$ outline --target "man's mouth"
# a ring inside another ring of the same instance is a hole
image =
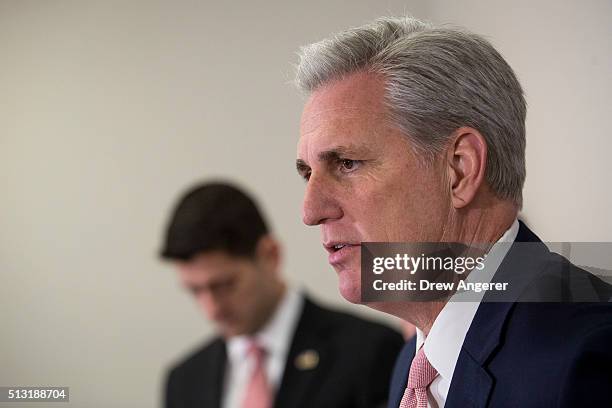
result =
[[[325,249],[330,253],[334,253],[346,247],[359,246],[361,245],[358,243],[337,242],[333,242],[328,244],[324,244]]]
[[[345,262],[349,260],[349,257],[351,257],[355,254],[354,251],[360,248],[360,243],[338,242],[331,242],[323,245],[329,254],[328,260],[331,265],[337,265]]]
[[[338,244],[336,245],[335,245],[331,248],[335,251],[339,250],[347,245],[348,244]]]

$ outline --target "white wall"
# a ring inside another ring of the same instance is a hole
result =
[[[358,25],[380,15],[408,13],[437,22],[453,22],[489,36],[517,71],[528,96],[528,175],[524,213],[543,238],[551,240],[612,240],[611,196],[607,177],[612,171],[607,155],[612,148],[607,129],[611,108],[610,2],[545,2],[537,7],[526,1],[509,3],[436,1],[356,1],[336,2],[324,1],[263,3],[101,1],[0,1],[0,273],[2,277],[0,319],[0,385],[70,385],[72,407],[148,407],[156,405],[163,366],[213,332],[189,298],[178,287],[171,270],[155,258],[165,218],[178,193],[195,181],[212,176],[230,177],[249,187],[260,199],[280,238],[286,243],[286,272],[292,282],[307,286],[321,298],[349,309],[337,294],[336,279],[320,247],[318,230],[302,227],[299,210],[303,186],[295,174],[294,159],[302,101],[289,84],[297,47],[349,26]]]

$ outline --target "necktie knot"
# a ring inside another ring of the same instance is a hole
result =
[[[428,404],[427,388],[438,374],[434,367],[429,362],[424,352],[424,348],[422,346],[414,357],[410,368],[407,386],[400,404],[400,408],[427,408]]]
[[[251,340],[248,346],[247,352],[247,356],[253,358],[257,361],[259,361],[263,360],[266,355],[266,350],[258,341],[254,340]]]
[[[418,388],[427,388],[438,374],[435,369],[428,360],[424,352],[424,347],[421,347],[414,358],[411,365],[409,375],[407,387],[415,389]]]

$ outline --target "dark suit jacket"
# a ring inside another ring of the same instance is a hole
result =
[[[560,256],[549,252],[545,245],[521,222],[517,237],[493,279],[497,282],[509,282],[509,293],[500,301],[488,295],[479,307],[465,338],[452,379],[445,408],[498,407],[542,408],[547,407],[612,407],[612,303],[608,303],[612,296],[612,287],[594,276],[576,267]],[[406,386],[410,365],[415,353],[415,339],[404,347],[395,366],[390,392],[389,407],[398,407]]]
[[[404,342],[400,334],[382,325],[366,321],[350,315],[326,309],[315,304],[307,298],[290,347],[282,380],[274,404],[275,408],[298,408],[302,407],[335,408],[351,407],[360,408],[369,408],[386,405],[389,381],[394,362]],[[220,406],[226,360],[226,348],[223,339],[217,338],[172,369],[167,380],[165,403],[166,408],[216,408]],[[319,356],[319,363],[314,369],[300,370],[295,363],[296,357],[306,350],[315,350]]]

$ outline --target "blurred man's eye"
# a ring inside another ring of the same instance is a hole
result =
[[[221,294],[226,293],[230,291],[234,288],[235,284],[235,280],[230,280],[226,281],[220,282],[213,284],[215,285],[211,285],[210,290],[215,293],[217,294]]]

